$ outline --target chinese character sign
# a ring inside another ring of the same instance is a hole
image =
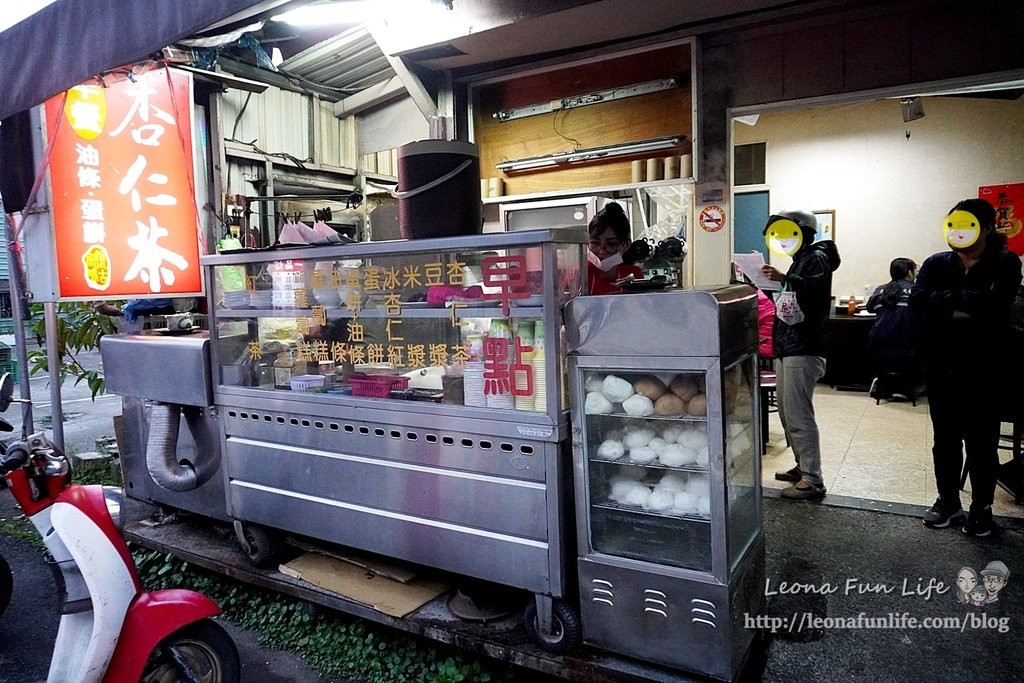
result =
[[[1024,254],[1024,231],[1022,227],[1024,223],[1024,183],[979,187],[979,197],[987,200],[995,207],[997,226],[1007,237],[1009,250],[1019,255]]]
[[[152,295],[198,294],[202,292],[197,215],[193,197],[192,112],[191,79],[188,74],[159,69],[104,87],[92,83],[78,86],[46,102],[47,135],[53,146],[50,164],[55,245],[61,298],[131,298]]]

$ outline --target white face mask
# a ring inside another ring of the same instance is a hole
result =
[[[602,260],[598,258],[595,253],[587,249],[587,257],[588,261],[603,272],[606,272],[620,265],[623,261],[621,253],[617,253]]]

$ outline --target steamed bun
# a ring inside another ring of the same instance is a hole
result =
[[[584,383],[585,390],[588,392],[601,391],[603,384],[604,376],[600,375],[592,374],[588,375]]]
[[[648,397],[637,394],[635,394],[622,402],[622,407],[627,414],[633,416],[647,416],[654,413],[654,404]]]
[[[631,383],[614,375],[609,375],[603,380],[601,392],[610,401],[618,403],[623,402],[634,395],[633,387]]]
[[[689,401],[699,390],[697,383],[691,376],[680,375],[671,381],[669,388],[671,392],[680,398],[685,401]]]
[[[608,414],[612,412],[613,406],[611,402],[600,392],[591,392],[586,395],[584,409],[585,414]]]
[[[648,443],[647,447],[651,448],[655,453],[659,455],[666,449],[669,444],[661,437],[655,437]]]
[[[656,377],[650,376],[642,376],[635,381],[633,385],[633,389],[636,394],[646,397],[655,402],[660,398],[668,391],[666,386],[661,380]]]
[[[613,440],[606,440],[600,444],[595,457],[604,460],[614,460],[623,456],[625,452],[625,447],[621,442]]]
[[[687,414],[687,402],[670,392],[659,397],[654,404],[654,412],[659,415],[670,416],[677,416]]]
[[[635,462],[644,464],[649,463],[655,460],[657,456],[654,450],[645,446],[636,448],[630,449],[629,454],[629,459]]]
[[[624,438],[624,443],[627,449],[631,449],[641,447],[648,445],[655,436],[654,430],[643,428],[641,429],[634,429],[627,432]]]
[[[675,494],[670,492],[656,490],[651,495],[649,499],[649,506],[651,510],[659,512],[664,512],[673,508]]]
[[[689,401],[687,408],[689,415],[698,416],[703,416],[707,414],[707,395],[702,392],[695,394]]]
[[[666,466],[673,467],[679,467],[695,463],[697,459],[697,455],[695,450],[677,443],[668,445],[659,456],[660,462]]]

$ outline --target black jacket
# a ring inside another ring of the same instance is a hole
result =
[[[786,275],[783,287],[796,293],[797,301],[805,317],[803,321],[795,325],[789,325],[776,318],[773,328],[773,350],[776,358],[805,355],[823,357],[825,353],[825,330],[832,303],[832,273],[840,266],[840,257],[834,241],[824,240],[809,245],[797,253]]]
[[[964,268],[958,254],[953,251],[940,252],[929,257],[922,265],[910,294],[910,307],[924,316],[927,334],[926,363],[933,369],[943,368],[956,371],[976,372],[980,366],[993,370],[1009,362],[1010,324],[1010,308],[1023,277],[1021,259],[1015,254],[1002,249],[986,251],[970,271]],[[962,318],[953,318],[956,310],[968,315]]]
[[[923,339],[923,325],[919,315],[909,307],[909,299],[912,282],[905,280],[894,283],[900,289],[896,302],[884,300],[883,293],[892,283],[880,285],[868,299],[866,310],[870,313],[875,313],[877,317],[869,333],[868,350],[878,356],[912,357],[919,352]]]

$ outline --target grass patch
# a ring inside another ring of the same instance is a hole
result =
[[[502,683],[513,680],[512,668],[466,657],[462,653],[398,631],[335,612],[321,612],[309,603],[228,579],[217,573],[192,565],[171,555],[132,546],[140,576],[147,591],[168,588],[188,588],[203,593],[219,604],[226,618],[257,634],[260,644],[266,647],[290,651],[300,656],[322,676],[354,678],[367,683]]]

